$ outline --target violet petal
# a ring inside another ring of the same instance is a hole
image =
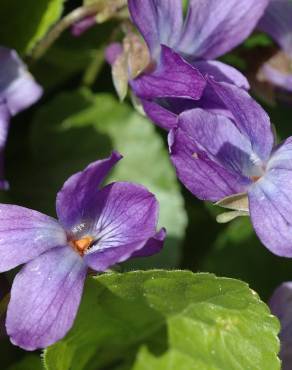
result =
[[[253,151],[264,161],[268,160],[274,143],[274,138],[269,117],[262,107],[243,90],[233,85],[222,82],[219,83],[209,78],[209,82],[215,92],[225,105],[228,110],[232,113],[235,122],[241,133],[245,135],[251,142]]]
[[[171,47],[173,45],[178,41],[182,27],[183,21],[182,8],[182,4],[181,0],[129,0],[128,5],[132,20],[144,38],[150,50],[152,57],[155,59],[159,58],[160,50],[160,45],[164,44]]]
[[[11,299],[8,307],[6,323],[7,332],[13,344],[30,351],[48,346],[63,338],[70,329],[75,319],[80,302],[87,269],[80,256],[67,246],[63,246],[49,251],[27,264],[23,268],[17,275],[13,283],[11,294]]]
[[[248,192],[249,197],[250,211],[251,219],[256,232],[264,245],[272,252],[277,255],[285,257],[292,257],[292,215],[290,205],[292,201],[292,139],[290,137],[274,152],[268,164],[265,175],[250,188]]]
[[[132,254],[131,258],[151,256],[158,253],[162,250],[165,238],[166,238],[166,230],[163,228],[148,240],[142,249],[136,251]]]
[[[65,232],[56,220],[50,217],[35,211],[14,205],[10,205],[0,204],[0,272],[7,271],[36,257],[42,253],[50,249],[60,245],[65,245],[67,238]]]
[[[88,220],[81,236],[91,235],[97,240],[84,256],[85,262],[92,268],[98,271],[103,271],[112,265],[123,261],[129,258],[136,250],[140,250],[145,244],[147,240],[156,234],[156,227],[158,220],[158,203],[153,194],[142,186],[129,183],[113,183],[100,190],[95,200],[95,210],[91,220]]]
[[[272,296],[269,302],[270,309],[275,316],[277,316],[280,321],[281,325],[281,331],[279,337],[280,337],[281,345],[280,357],[282,361],[282,370],[292,370],[292,319],[291,315],[292,307],[292,282],[285,282],[280,285],[275,291]]]
[[[249,83],[247,79],[243,74],[233,67],[221,62],[217,61],[196,61],[191,64],[200,71],[204,75],[208,74],[208,75],[213,77],[217,82],[225,82],[233,84],[244,89],[248,90],[250,87]]]
[[[41,97],[43,90],[35,81],[15,51],[4,47],[0,47],[0,60],[1,64],[0,83],[0,99],[4,100],[11,114],[14,115],[30,106],[34,103]]]
[[[289,0],[270,0],[269,5],[264,15],[260,21],[258,27],[263,31],[269,34],[288,54],[292,55],[292,2]]]
[[[7,190],[9,187],[8,183],[5,179],[4,172],[4,155],[5,147],[7,139],[9,127],[10,114],[8,109],[5,103],[0,103],[0,190]]]
[[[181,114],[179,118],[178,128],[171,131],[169,138],[170,143],[171,159],[176,169],[178,177],[182,182],[194,195],[203,200],[216,201],[228,196],[239,193],[245,192],[251,181],[243,172],[249,170],[249,158],[252,153],[248,142],[236,129],[232,122],[225,117],[217,115],[199,109],[195,109]]]
[[[137,96],[141,98],[148,99],[163,97],[177,97],[188,98],[196,100],[200,98],[202,94],[206,84],[205,80],[198,70],[185,61],[182,57],[166,46],[162,46],[161,57],[160,61],[154,70],[151,72],[144,73],[135,79],[130,81],[131,86]]]
[[[189,10],[182,36],[175,49],[185,54],[199,58],[209,59],[213,59],[220,56],[229,51],[239,44],[250,35],[264,12],[269,0],[246,0],[242,1],[234,0],[190,0]]]
[[[85,218],[93,212],[94,212],[96,199],[98,192],[98,188],[109,172],[122,157],[118,152],[113,152],[109,158],[91,163],[86,169],[71,176],[65,183],[57,195],[56,207],[58,218],[65,229],[68,230],[79,224],[81,219]]]

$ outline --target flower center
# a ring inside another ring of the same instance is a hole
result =
[[[88,249],[90,249],[94,240],[92,237],[88,236],[85,237],[77,240],[71,240],[70,243],[74,250],[81,256],[83,256]]]

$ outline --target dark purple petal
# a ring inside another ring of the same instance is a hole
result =
[[[200,199],[212,201],[217,201],[225,197],[235,194],[245,192],[251,181],[245,174],[253,170],[250,158],[252,154],[249,143],[226,117],[217,115],[199,109],[195,109],[181,114],[179,118],[178,128],[171,131],[169,138],[171,155],[172,161],[176,169],[178,177],[189,190]]]
[[[72,326],[77,313],[81,298],[87,269],[80,256],[67,246],[52,249],[36,259],[28,263],[17,275],[13,283],[11,294],[11,299],[8,307],[6,323],[7,332],[13,344],[30,351],[40,348],[46,347],[56,342],[65,336]]]
[[[249,199],[251,219],[256,232],[264,245],[272,252],[277,255],[287,257],[292,257],[292,214],[291,210],[292,198],[292,139],[290,138],[285,142],[275,151],[267,165],[266,174],[249,189]]]
[[[166,238],[166,231],[163,227],[159,232],[147,241],[143,248],[141,250],[135,251],[131,258],[151,256],[158,253],[162,250],[165,238]]]
[[[177,114],[166,108],[154,101],[147,100],[141,99],[142,104],[145,112],[148,117],[155,123],[162,128],[168,131],[175,127],[176,127],[178,118]]]
[[[0,99],[4,100],[11,114],[14,115],[27,108],[38,100],[42,94],[42,88],[35,81],[28,71],[24,63],[20,59],[15,51],[0,46],[0,62],[1,66],[0,79]]]
[[[263,31],[269,34],[288,54],[292,55],[292,2],[289,0],[270,0],[269,5],[263,17],[259,23],[258,27]]]
[[[280,321],[281,325],[281,331],[279,337],[280,337],[281,345],[280,357],[282,361],[282,370],[292,370],[292,318],[291,314],[292,310],[292,281],[283,283],[276,289],[271,298],[269,304],[271,310],[274,315],[277,316]]]
[[[273,132],[272,132],[270,120],[267,114],[256,101],[251,98],[244,90],[230,84],[224,83],[225,82],[218,83],[211,79],[209,79],[209,83],[213,88],[215,92],[222,101],[226,107],[232,114],[238,128],[251,142],[253,151],[265,162],[269,157],[273,146],[274,140]]]
[[[95,241],[94,245],[88,250],[84,257],[85,262],[92,268],[98,271],[103,271],[112,265],[123,261],[127,259],[136,251],[142,248],[147,240],[155,235],[158,218],[159,205],[153,194],[148,191],[142,186],[129,183],[113,183],[100,190],[95,201],[95,208],[92,215],[92,219],[87,222],[84,230],[78,234],[78,238],[84,237],[88,235],[94,237]]]
[[[66,243],[67,239],[65,232],[56,220],[50,217],[33,210],[13,205],[0,204],[0,272],[9,270],[38,256],[42,253],[52,248]]]
[[[275,68],[269,63],[265,63],[261,68],[259,72],[264,79],[265,80],[282,89],[292,92],[292,72],[289,74],[282,72],[282,71]],[[290,62],[292,66],[292,57]]]
[[[160,49],[160,45],[164,44],[171,47],[173,45],[179,40],[183,22],[182,7],[181,0],[129,0],[128,5],[133,23],[136,25],[146,42],[150,50],[152,56],[155,60],[159,57]]]
[[[90,16],[89,16],[74,24],[71,29],[71,32],[73,36],[78,37],[80,36],[89,29],[95,25],[96,25],[96,16],[94,15]]]
[[[91,218],[91,214],[94,212],[98,195],[98,188],[113,167],[122,157],[118,152],[113,152],[109,158],[103,160],[99,160],[89,165],[86,169],[71,176],[65,183],[57,196],[56,204],[57,214],[60,221],[64,228],[68,230],[79,224],[80,224],[81,219]]]
[[[10,114],[8,109],[5,103],[0,103],[0,190],[7,190],[9,187],[8,183],[5,179],[4,172],[4,155],[5,149],[8,133],[9,128]]]
[[[162,97],[177,97],[188,98],[196,100],[200,98],[202,94],[206,84],[205,80],[198,70],[185,61],[182,57],[166,46],[162,46],[160,62],[157,65],[153,72],[145,72],[135,79],[130,81],[131,86],[137,96],[146,99],[150,99]]]
[[[106,48],[105,52],[105,56],[107,63],[113,66],[113,65],[121,54],[123,54],[123,47],[121,43],[115,42],[116,43],[112,43]]]
[[[239,87],[243,88],[247,90],[250,88],[249,82],[243,74],[233,67],[221,62],[217,61],[196,61],[191,64],[200,71],[204,75],[208,75],[214,78],[218,82],[225,82],[234,84]]]
[[[268,3],[268,0],[246,0],[242,1],[234,0],[190,0],[189,9],[185,26],[181,39],[175,49],[189,56],[196,56],[197,58],[212,59],[222,55],[241,43],[252,31],[263,14]]]

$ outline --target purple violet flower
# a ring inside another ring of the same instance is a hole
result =
[[[10,118],[35,103],[42,96],[42,89],[35,81],[28,71],[26,65],[21,60],[15,51],[4,47],[0,47],[0,189],[8,189],[8,184],[4,177],[4,152],[8,134]]]
[[[71,327],[75,318],[81,298],[85,278],[89,268],[102,273],[116,263],[122,262],[132,257],[147,256],[158,252],[162,247],[166,232],[162,229],[156,233],[158,217],[158,203],[154,196],[142,186],[124,182],[112,183],[100,189],[97,188],[110,170],[121,158],[120,153],[114,152],[109,158],[92,163],[84,170],[70,177],[57,195],[56,206],[58,221],[39,212],[14,205],[0,205],[0,273],[22,264],[26,264],[16,276],[13,283],[6,321],[6,328],[12,343],[28,350],[46,347],[61,339]]]
[[[280,321],[281,325],[281,331],[279,336],[281,345],[280,357],[282,361],[282,370],[292,370],[292,314],[291,316],[292,308],[292,282],[285,282],[280,285],[275,291],[272,296],[269,302],[270,309],[275,316],[277,316]]]
[[[263,64],[258,73],[258,77],[260,81],[269,82],[273,85],[288,91],[292,92],[292,0],[270,0],[270,3],[263,17],[258,25],[259,29],[267,33],[277,42],[281,49],[278,53],[277,53],[267,62]]]
[[[200,199],[215,202],[224,207],[234,211],[225,220],[234,218],[239,215],[250,215],[252,223],[257,234],[265,246],[276,255],[292,257],[292,214],[291,210],[292,198],[292,137],[273,149],[274,140],[269,117],[261,107],[243,90],[233,85],[222,83],[218,83],[210,79],[209,83],[213,86],[214,92],[221,99],[232,114],[232,119],[222,115],[218,115],[199,109],[195,109],[182,113],[179,117],[178,127],[172,130],[169,135],[169,142],[172,161],[177,171],[177,175],[186,187],[196,196]]]
[[[125,94],[126,72],[129,76],[129,82],[134,93],[140,100],[147,115],[157,124],[163,128],[168,130],[176,126],[177,120],[177,115],[187,109],[198,107],[210,110],[224,110],[224,107],[209,88],[203,78],[205,74],[211,75],[218,81],[222,81],[234,84],[245,89],[249,88],[248,81],[239,71],[221,62],[212,60],[229,51],[243,41],[253,30],[268,4],[268,0],[247,0],[243,1],[233,0],[190,0],[187,14],[184,20],[181,0],[129,0],[128,4],[132,20],[142,35],[147,45],[148,55],[144,50],[142,58],[137,51],[137,41],[122,46],[124,51],[118,57],[116,46],[107,50],[107,59],[112,63],[114,81],[120,78],[122,82],[122,88],[118,89],[122,98]],[[112,49],[115,57],[110,56]],[[120,87],[119,81],[114,83]]]
[[[80,36],[96,24],[96,15],[90,15],[81,20],[82,21],[77,22],[72,26],[71,31],[71,32],[73,36],[78,37]]]

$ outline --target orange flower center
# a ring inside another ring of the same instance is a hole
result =
[[[90,249],[92,243],[94,239],[92,237],[88,236],[81,239],[77,240],[75,240],[71,241],[71,244],[76,251],[82,256],[83,256],[88,249]]]

